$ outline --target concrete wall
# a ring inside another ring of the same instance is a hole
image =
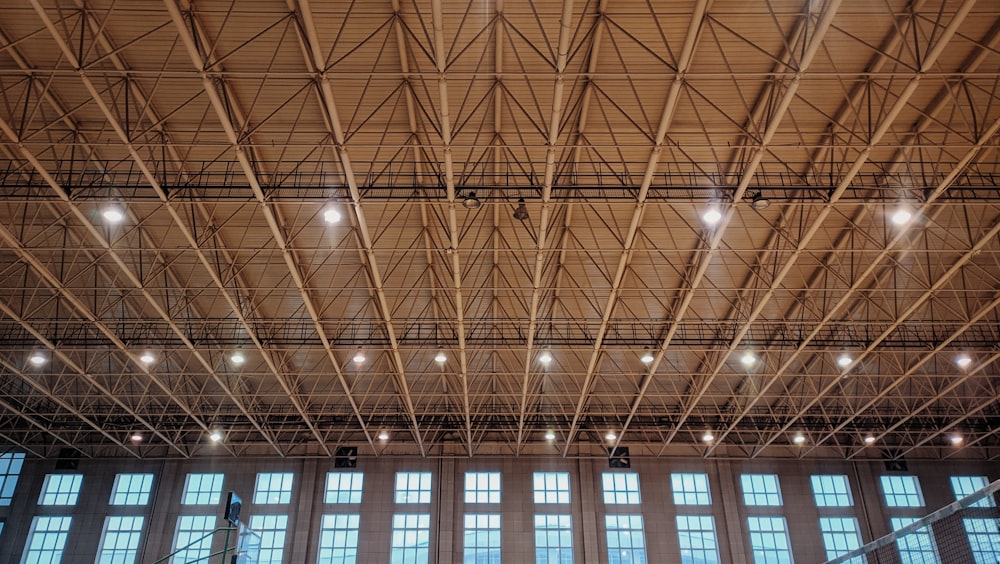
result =
[[[221,514],[221,508],[179,505],[186,474],[193,472],[224,472],[224,491],[236,490],[244,499],[243,520],[256,513],[286,513],[290,516],[284,562],[316,562],[321,515],[329,513],[360,513],[359,563],[388,563],[393,513],[429,512],[431,516],[431,562],[454,564],[462,562],[463,513],[502,513],[502,550],[504,562],[534,562],[534,513],[568,513],[572,514],[575,563],[607,563],[604,514],[639,513],[643,514],[649,563],[679,562],[679,548],[675,518],[677,514],[714,514],[722,562],[742,564],[752,563],[746,526],[747,515],[783,515],[787,521],[796,563],[803,564],[826,560],[817,521],[821,515],[857,516],[865,542],[889,532],[889,516],[922,516],[954,500],[948,479],[952,475],[984,475],[991,481],[1000,477],[997,464],[961,462],[910,462],[907,473],[919,477],[927,507],[887,510],[881,495],[878,476],[888,473],[881,462],[797,461],[753,461],[633,459],[631,471],[639,474],[643,504],[636,506],[604,506],[600,476],[609,470],[607,460],[569,460],[558,458],[519,458],[431,459],[382,457],[359,459],[357,471],[365,473],[363,499],[360,505],[329,505],[322,500],[327,472],[334,471],[333,459],[235,459],[227,458],[193,461],[80,460],[78,470],[55,470],[55,461],[26,461],[11,506],[1,507],[0,562],[19,562],[33,515],[73,515],[73,521],[63,562],[94,562],[106,515],[147,515],[139,562],[150,562],[170,552],[178,514]],[[152,502],[146,507],[111,507],[108,503],[116,473],[146,472],[155,474]],[[36,504],[46,473],[81,473],[84,477],[80,501],[75,507],[41,507]],[[710,476],[712,507],[674,506],[668,476],[674,472],[704,472]],[[744,473],[777,473],[784,501],[783,507],[744,507],[738,477]],[[855,500],[854,508],[816,508],[808,479],[814,474],[847,474]],[[257,472],[294,472],[295,481],[291,504],[256,507],[251,503]],[[570,473],[571,499],[569,506],[534,506],[531,475],[537,471],[562,471]],[[424,505],[395,505],[393,482],[397,471],[430,471],[434,475],[432,503]],[[463,493],[465,471],[493,471],[502,473],[502,504],[466,506]]]

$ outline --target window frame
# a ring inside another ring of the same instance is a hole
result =
[[[638,472],[603,472],[601,478],[601,483],[603,494],[604,505],[639,505],[642,503],[639,476]]]
[[[149,504],[154,477],[153,473],[117,473],[115,479],[108,504],[112,506],[145,506]],[[138,487],[135,486],[138,480]]]
[[[485,472],[477,471],[465,472],[464,479],[465,483],[464,500],[465,504],[501,504],[502,476],[500,472],[489,471]]]
[[[212,505],[217,505],[221,503],[225,480],[225,473],[201,473],[193,472],[186,475],[181,497],[181,501],[180,505],[185,506]],[[206,477],[211,479],[211,489],[204,488]],[[201,496],[208,496],[207,501]],[[197,485],[192,483],[197,479]]]
[[[359,545],[360,514],[356,513],[349,514],[323,514],[320,523],[320,537],[318,541],[317,564],[330,564],[335,561],[344,564],[356,564],[357,560]],[[340,539],[344,542],[336,542]],[[330,542],[325,542],[328,538]],[[347,526],[338,526],[342,524]]]
[[[779,507],[783,506],[783,498],[780,485],[780,480],[778,474],[741,474],[740,479],[741,489],[743,496],[744,505],[750,507]],[[773,491],[769,488],[770,484],[774,486]],[[762,489],[757,488],[762,485]]]
[[[533,499],[535,504],[567,504],[571,503],[570,483],[570,477],[568,472],[534,472],[532,477]]]
[[[146,517],[142,515],[109,515],[105,517],[96,558],[94,564],[101,564],[106,558],[112,562],[123,564],[128,561],[135,564],[142,541],[142,536],[146,527]],[[139,522],[138,530],[134,527],[130,528],[119,527],[114,529],[110,529],[112,521],[121,522],[126,519]],[[121,546],[121,538],[125,538],[125,547]],[[114,546],[107,546],[110,539]],[[122,560],[126,558],[131,554],[131,560]],[[114,536],[109,538],[109,533]]]
[[[42,506],[73,506],[77,505],[82,488],[83,474],[66,474],[52,473],[45,476],[38,500],[37,505]]]
[[[674,505],[690,506],[712,506],[711,489],[708,473],[686,472],[688,473],[670,473],[670,482]],[[704,489],[699,488],[703,481]],[[689,485],[693,487],[688,488]]]
[[[260,472],[256,474],[253,496],[253,505],[285,505],[291,503],[295,476],[294,472]],[[277,501],[273,500],[276,495]]]

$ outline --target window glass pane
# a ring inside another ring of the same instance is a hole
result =
[[[501,499],[501,476],[499,472],[467,472],[465,475],[465,503],[500,503]]]
[[[846,475],[815,475],[811,477],[811,483],[815,501],[817,506],[822,507],[846,507],[853,506],[853,502],[849,482]]]
[[[642,515],[605,515],[609,564],[647,564]]]
[[[887,507],[922,507],[924,504],[921,491],[918,480],[915,476],[883,475],[881,478],[881,483]]]
[[[187,475],[181,502],[182,505],[215,505],[220,503],[224,477],[222,473],[208,474],[191,473]]]
[[[604,503],[609,505],[614,504],[639,504],[641,500],[639,486],[638,473],[607,472],[602,474],[602,483],[604,495]]]
[[[358,514],[339,514],[335,515],[323,515],[320,536],[318,564],[356,564],[357,560],[360,517]]]
[[[258,473],[255,486],[253,501],[254,504],[285,504],[290,503],[291,498],[294,473]]]
[[[745,474],[741,476],[741,482],[744,498],[744,503],[749,506],[782,506],[782,501],[778,479],[777,475],[769,474]]]
[[[135,564],[144,522],[144,516],[108,516],[105,520],[104,527],[97,559],[97,564]]]
[[[14,492],[23,464],[25,457],[24,453],[7,452],[9,453],[0,454],[0,506],[8,506],[11,504]]]
[[[565,472],[534,472],[533,479],[534,501],[537,504],[563,504],[570,503],[569,478],[569,474]]]
[[[260,549],[254,564],[281,564],[286,538],[286,532],[288,519],[288,515],[252,515],[249,527],[260,537]]]
[[[363,473],[355,472],[329,472],[327,476],[326,488],[324,497],[325,503],[338,504],[356,504],[361,503],[363,488]]]
[[[677,505],[711,505],[711,500],[709,488],[708,475],[703,473],[675,473],[671,475],[671,486],[673,494],[674,503]]]
[[[390,564],[428,564],[429,554],[430,524],[430,514],[395,514],[393,518]]]
[[[396,475],[395,498],[395,503],[430,503],[431,499],[431,473],[427,472],[400,472]]]
[[[748,527],[750,535],[750,542],[755,564],[792,564],[792,558],[785,519],[781,517],[748,517]]]
[[[1000,561],[1000,528],[998,528],[998,520],[994,518],[964,518],[963,523],[974,558],[975,564],[995,564]]]
[[[827,559],[831,559],[851,551],[861,546],[861,537],[857,519],[852,517],[838,517],[834,518],[820,518],[820,526]],[[850,559],[848,564],[865,564],[863,556]]]
[[[681,564],[716,564],[720,562],[713,516],[677,516],[677,527],[679,538],[681,554]]]
[[[65,547],[71,522],[71,517],[37,516],[33,518],[21,562],[33,564],[58,564],[61,560],[63,551]]]
[[[115,480],[109,504],[112,505],[148,505],[153,479],[153,474],[117,474]]]
[[[76,505],[82,484],[82,475],[76,474],[49,474],[45,478],[37,505],[56,506],[63,506]]]
[[[536,564],[572,564],[573,560],[571,515],[550,515],[535,514],[535,540]]]
[[[173,549],[176,553],[171,560],[172,564],[182,564],[208,558],[211,552],[212,536],[218,518],[214,515],[202,515],[192,516],[188,515],[178,517],[174,540]]]
[[[464,556],[463,560],[465,564],[501,564],[501,547],[500,542],[501,534],[500,521],[502,517],[498,514],[466,514],[464,520]]]
[[[953,476],[949,479],[957,501],[976,492],[986,487],[989,483],[987,476]],[[969,506],[978,508],[987,507],[995,507],[996,503],[994,497],[990,495]]]
[[[901,564],[941,564],[935,545],[931,531],[925,526],[916,531],[898,538],[896,542],[900,555]],[[913,523],[918,519],[911,517],[890,518],[890,524],[894,531]]]

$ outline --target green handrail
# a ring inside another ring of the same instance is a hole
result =
[[[222,555],[222,562],[225,562],[225,556],[229,553],[230,549],[229,544],[231,533],[237,529],[233,527],[222,527],[206,534],[183,547],[177,549],[173,552],[153,562],[153,564],[159,564],[167,561],[181,552],[187,550],[207,538],[212,537],[217,533],[221,531],[226,531],[226,536],[224,546],[222,550],[194,560],[189,560],[183,564],[190,564],[195,562],[210,561],[211,558],[218,555]]]

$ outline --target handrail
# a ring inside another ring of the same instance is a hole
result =
[[[152,564],[160,564],[167,561],[182,552],[189,549],[207,538],[214,537],[215,534],[221,531],[226,531],[226,538],[223,549],[220,551],[212,553],[204,557],[185,562],[184,564],[190,564],[194,562],[208,561],[213,557],[219,555],[224,555],[229,552],[229,543],[230,533],[237,529],[233,527],[221,527],[202,536],[183,547],[178,548],[171,553],[153,562]]]

